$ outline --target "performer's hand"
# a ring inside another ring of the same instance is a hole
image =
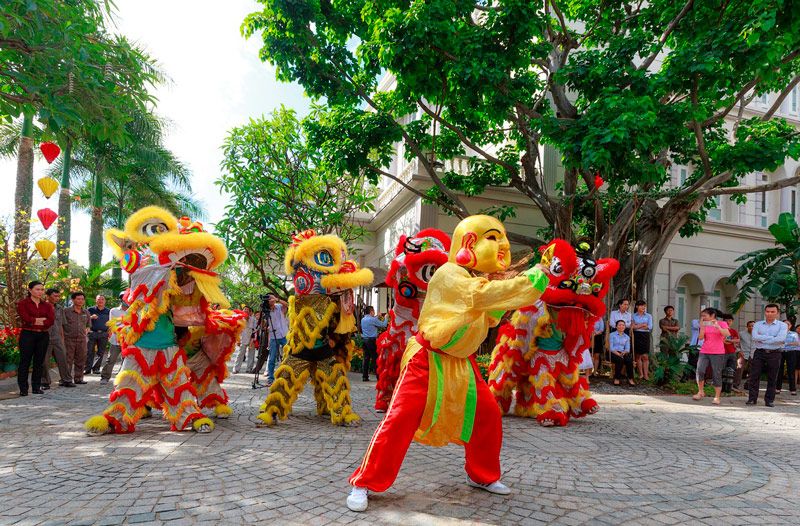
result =
[[[550,275],[550,269],[546,266],[540,263],[537,263],[533,268],[539,269],[540,270],[547,275]]]

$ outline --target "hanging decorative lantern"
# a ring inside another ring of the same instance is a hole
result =
[[[50,198],[56,191],[58,189],[59,185],[58,181],[51,177],[43,177],[37,181],[38,186],[46,198]]]
[[[59,147],[55,143],[49,142],[45,142],[40,144],[40,149],[43,155],[49,164],[50,164],[57,158],[61,151]]]
[[[604,183],[604,181],[602,177],[601,177],[598,172],[595,176],[594,180],[594,184],[596,189],[600,189]]]
[[[49,229],[49,228],[58,217],[58,214],[54,211],[48,208],[38,210],[37,215],[45,229]]]
[[[55,243],[53,241],[46,239],[36,241],[35,246],[38,252],[43,259],[46,260],[51,256],[56,247]]]

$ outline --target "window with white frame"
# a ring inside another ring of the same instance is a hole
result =
[[[676,287],[676,312],[675,316],[679,323],[681,327],[685,326],[686,318],[685,320],[686,311],[687,297],[686,287]]]
[[[766,107],[769,103],[769,95],[768,93],[764,93],[756,97],[755,101],[760,105],[764,107]]]
[[[715,206],[709,210],[707,216],[708,219],[711,219],[716,221],[720,221],[722,217],[722,209],[721,196],[715,196],[711,198]]]
[[[758,226],[766,228],[769,223],[768,217],[769,215],[768,196],[766,191],[755,193],[756,215],[755,213],[756,221],[756,226]],[[756,182],[759,184],[763,184],[769,181],[768,175],[763,173],[756,173]]]
[[[709,306],[716,309],[721,309],[722,301],[722,295],[721,290],[716,289],[708,296]]]
[[[790,93],[789,98],[789,113],[796,115],[800,112],[800,85],[796,85]]]

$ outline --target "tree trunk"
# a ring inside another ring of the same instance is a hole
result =
[[[632,301],[641,300],[648,302],[648,306],[652,311],[654,298],[648,297],[653,290],[652,286],[659,264],[672,240],[688,219],[689,214],[697,209],[703,202],[695,203],[672,204],[660,209],[651,201],[642,206],[634,228],[612,247],[610,256],[620,260],[620,269],[613,282],[613,303],[625,297]],[[621,215],[616,221],[626,221]],[[604,246],[599,246],[597,250],[602,250]]]
[[[61,182],[59,195],[58,208],[59,219],[57,225],[57,254],[59,266],[68,264],[71,238],[71,213],[70,190],[70,176],[71,154],[72,144],[68,138],[65,145],[63,159]]]
[[[102,169],[95,170],[91,218],[89,246],[89,269],[95,268],[100,266],[102,261],[103,243],[103,190]]]
[[[117,209],[116,228],[123,229],[123,209],[124,203],[122,199],[119,199],[117,203]],[[112,278],[122,281],[122,267],[118,264],[112,267]],[[117,262],[116,256],[112,259]]]
[[[14,226],[15,246],[22,249],[23,254],[27,254],[27,248],[29,244],[30,230],[30,222],[32,210],[33,188],[33,114],[25,114],[21,132],[21,138],[18,151],[18,159],[15,194],[15,221]]]

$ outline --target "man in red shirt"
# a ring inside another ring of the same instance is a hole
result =
[[[45,290],[43,284],[38,281],[33,281],[28,284],[29,295],[17,303],[17,310],[21,323],[21,332],[19,341],[20,351],[20,363],[18,369],[18,384],[20,391],[20,396],[28,396],[28,383],[29,369],[32,363],[31,387],[34,394],[43,394],[41,387],[42,371],[49,340],[48,330],[54,324],[55,312],[53,306],[43,298]]]
[[[737,331],[732,328],[734,320],[733,316],[729,314],[725,314],[721,319],[728,324],[729,328],[730,336],[724,339],[724,345],[726,361],[724,368],[731,368],[735,372],[737,369],[738,362],[737,347],[740,342],[740,337]],[[743,392],[739,389],[733,389],[737,392]]]

